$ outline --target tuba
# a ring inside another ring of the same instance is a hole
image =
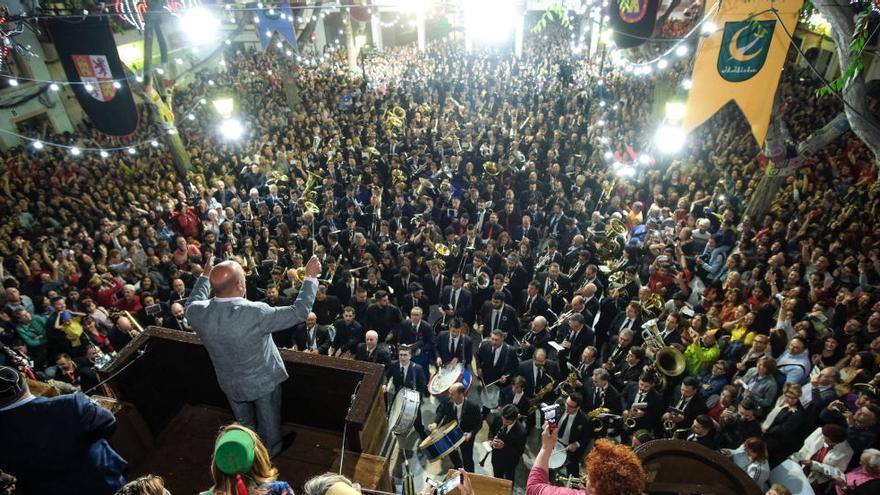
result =
[[[493,179],[499,175],[501,170],[497,163],[493,161],[488,161],[483,164],[484,171],[483,176],[483,181],[488,181]]]
[[[661,390],[665,390],[667,383],[666,377],[675,377],[680,375],[685,371],[686,363],[684,355],[676,348],[665,344],[656,324],[657,320],[653,319],[644,323],[642,327],[642,336],[645,344],[646,355],[653,360],[653,366],[658,372],[658,382]]]
[[[307,180],[304,188],[300,196],[304,201],[313,203],[317,203],[317,193],[314,189],[315,185],[321,178],[320,176],[310,171],[309,171],[307,176]]]
[[[407,182],[407,178],[405,174],[402,170],[398,169],[394,169],[391,174],[392,181],[392,185],[396,187],[399,184],[404,184]]]

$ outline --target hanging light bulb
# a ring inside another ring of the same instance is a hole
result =
[[[691,89],[692,85],[693,84],[691,79],[687,79],[687,78],[683,80],[681,84],[684,89],[689,90]]]
[[[717,30],[717,25],[712,21],[705,21],[701,27],[701,34],[705,36],[711,35],[713,33]]]
[[[84,89],[88,92],[94,91],[93,90],[94,88],[92,84],[88,83],[86,85],[85,83]]]
[[[151,144],[152,147],[157,147],[159,146],[159,142],[156,140],[152,140],[150,144]]]
[[[38,150],[42,150],[44,147],[43,143],[41,141],[37,140],[38,141],[34,141],[32,145],[34,149]]]
[[[19,82],[14,78],[9,78],[8,81],[9,85],[13,87],[15,87],[19,85]]]
[[[685,56],[688,52],[689,50],[687,45],[683,44],[682,44],[675,48],[675,54],[680,57],[681,57]]]
[[[109,157],[109,153],[107,151],[103,150],[102,149],[99,153],[99,154],[101,158],[105,158]]]
[[[127,152],[132,155],[136,154],[136,149],[133,147],[129,147],[128,149],[127,147]]]
[[[657,65],[658,69],[662,70],[668,67],[668,63],[666,59],[660,59],[657,63]]]
[[[77,147],[73,146],[75,147],[70,148],[70,151],[71,155],[75,156],[79,156],[81,154],[81,150]]]
[[[59,91],[60,88],[58,84],[54,83],[52,83],[51,85],[50,83],[49,89],[52,91]]]
[[[120,89],[121,87],[121,83],[118,81],[114,81],[113,83],[113,87],[116,89]]]

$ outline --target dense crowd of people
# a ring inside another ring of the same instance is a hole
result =
[[[13,150],[3,154],[0,207],[10,215],[0,229],[0,272],[4,287],[0,362],[63,392],[95,392],[103,364],[151,324],[191,332],[185,313],[190,291],[209,257],[240,262],[247,276],[248,298],[279,307],[294,301],[303,279],[304,260],[317,255],[323,266],[313,310],[305,322],[272,335],[279,347],[385,364],[391,392],[413,387],[426,397],[428,377],[456,365],[472,371],[479,383],[470,392],[455,384],[438,409],[438,421],[457,419],[467,437],[453,463],[473,472],[475,433],[489,422],[494,474],[515,480],[528,432],[543,423],[539,403],[559,404],[557,438],[568,452],[561,469],[576,477],[594,442],[605,437],[633,445],[673,435],[730,455],[762,488],[784,494],[785,487],[768,485],[770,469],[787,460],[800,464],[817,493],[870,493],[880,484],[880,453],[877,449],[880,382],[880,247],[874,224],[880,213],[874,161],[865,145],[849,132],[804,161],[779,190],[770,212],[758,219],[745,215],[767,163],[733,104],[689,137],[687,148],[676,158],[650,157],[655,87],[661,82],[677,86],[682,70],[638,77],[594,56],[573,56],[565,32],[531,39],[521,60],[495,52],[466,53],[452,43],[436,42],[421,54],[412,47],[393,48],[363,58],[361,74],[350,75],[342,57],[332,53],[314,68],[298,66],[271,52],[228,51],[223,70],[205,71],[173,97],[177,108],[192,108],[193,120],[178,115],[178,128],[193,162],[191,174],[176,181],[169,153],[160,146],[133,155],[73,157],[59,149]],[[840,111],[835,99],[813,97],[814,85],[793,65],[783,72],[779,113],[792,147]],[[227,143],[212,131],[203,99],[214,86],[233,90],[248,128],[243,142]],[[92,143],[95,135],[86,130],[63,138],[70,143]],[[414,425],[424,438],[434,425]],[[627,165],[637,170],[633,176],[616,173]],[[571,78],[559,76],[563,65],[573,68]]]

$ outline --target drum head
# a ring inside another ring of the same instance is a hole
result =
[[[458,381],[462,373],[463,367],[460,363],[451,368],[441,368],[431,379],[429,386],[429,391],[432,395],[436,395],[444,393],[455,383]]]
[[[567,457],[567,451],[563,448],[557,446],[557,450],[552,451],[548,464],[548,469],[557,469],[561,468],[565,464]]]
[[[405,401],[405,394],[401,393],[398,393],[393,401],[389,415],[389,419],[388,424],[393,427],[399,422],[403,409]]]

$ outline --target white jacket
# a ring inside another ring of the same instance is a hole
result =
[[[812,461],[811,471],[807,479],[812,483],[814,482],[823,483],[830,480],[834,474],[835,469],[844,473],[853,455],[853,450],[846,440],[828,450],[822,463]],[[814,455],[824,446],[824,440],[821,426],[810,434],[799,451],[791,455],[792,460],[799,463],[809,460]]]

